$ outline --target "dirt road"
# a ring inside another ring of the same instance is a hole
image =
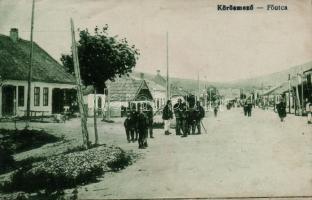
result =
[[[119,173],[106,174],[100,182],[85,186],[79,189],[79,198],[83,199],[106,198],[148,198],[171,197],[175,198],[184,197],[219,197],[286,196],[299,196],[312,195],[312,127],[307,125],[304,119],[290,115],[284,123],[280,122],[276,114],[271,111],[264,111],[257,109],[253,112],[253,116],[249,118],[244,116],[241,109],[232,109],[234,110],[220,112],[216,119],[210,114],[203,121],[209,134],[193,135],[186,138],[182,138],[175,135],[165,136],[162,130],[155,130],[155,139],[150,140],[148,149],[138,151],[136,143],[127,144],[123,130],[120,125],[109,130],[117,133],[108,134],[100,139],[105,140],[109,138],[116,143],[121,142],[124,148],[132,149],[143,154],[143,158]]]

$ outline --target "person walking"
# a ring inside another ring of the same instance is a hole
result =
[[[307,99],[306,102],[306,108],[307,118],[307,122],[308,124],[312,124],[312,101]]]
[[[153,111],[153,109],[151,105],[149,104],[147,104],[147,108],[146,115],[148,119],[148,130],[150,138],[154,138],[153,133],[153,114],[154,116]]]
[[[196,124],[198,132],[198,134],[201,134],[201,126],[202,120],[205,116],[205,112],[204,108],[200,105],[200,101],[197,101],[196,104],[197,113]]]
[[[283,122],[285,117],[286,117],[286,105],[285,98],[282,98],[276,105],[277,112],[279,116],[281,122]]]
[[[164,121],[164,127],[165,135],[167,135],[171,134],[169,130],[170,130],[170,122],[173,117],[172,106],[171,102],[172,101],[168,100],[163,110],[162,118]]]
[[[173,106],[175,107],[173,107],[176,120],[176,128],[175,126],[176,135],[181,135],[182,123],[182,100],[180,99],[178,99],[178,102]]]

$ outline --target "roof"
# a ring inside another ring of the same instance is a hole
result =
[[[110,101],[135,101],[139,97],[141,90],[146,89],[147,92],[148,90],[148,94],[151,99],[153,98],[148,86],[145,80],[137,80],[127,77],[123,77],[121,78],[115,79],[115,81],[107,81],[106,84],[109,89],[110,97]]]
[[[287,82],[285,82],[281,84],[266,91],[261,95],[278,95],[283,93],[289,90],[289,83]]]
[[[166,86],[166,82],[167,82],[165,78],[164,78],[159,74],[158,74],[151,80],[154,82],[157,84],[158,84],[164,87]]]
[[[19,38],[16,42],[13,42],[9,36],[1,35],[0,33],[0,75],[3,79],[12,80],[28,80],[28,70],[30,62],[30,49],[31,43],[28,41]],[[65,68],[54,59],[44,50],[34,42],[32,77],[32,81],[36,81],[54,83],[62,83],[75,84],[75,78],[70,74],[66,72]]]

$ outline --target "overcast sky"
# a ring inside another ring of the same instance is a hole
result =
[[[288,5],[288,11],[273,11],[259,10],[251,12],[241,12],[217,11],[217,1],[205,0],[100,0],[36,0],[35,17],[34,40],[55,58],[59,60],[61,53],[66,53],[70,51],[70,16],[74,19],[76,28],[86,28],[93,29],[96,25],[101,26],[109,24],[111,36],[117,34],[121,37],[125,37],[140,50],[141,55],[136,67],[137,71],[156,73],[159,68],[164,75],[166,67],[166,32],[169,31],[169,58],[170,74],[175,77],[192,78],[196,79],[199,70],[200,78],[204,80],[206,75],[208,81],[227,81],[252,77],[277,71],[308,62],[312,60],[312,0],[280,1],[280,5]],[[11,27],[19,28],[21,38],[30,39],[31,0],[0,0],[0,33],[8,35]],[[257,6],[263,6],[278,1],[273,1],[226,1],[222,3],[240,5],[244,2],[248,4],[253,3]]]

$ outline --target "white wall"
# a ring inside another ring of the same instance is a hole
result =
[[[88,116],[93,116],[94,110],[93,112],[94,106],[94,94],[91,94],[83,96],[84,100],[84,103],[88,105]],[[104,111],[105,103],[105,101],[106,99],[104,94],[96,94],[96,108],[99,108],[103,110],[101,111]],[[98,104],[98,99],[101,98],[102,100],[102,104],[100,108]]]
[[[52,113],[52,90],[55,88],[66,89],[70,89],[75,88],[75,85],[69,84],[52,83],[38,82],[32,82],[31,84],[30,99],[30,109],[34,111],[46,111],[45,115],[51,115]],[[15,103],[16,107],[16,115],[19,116],[24,116],[27,105],[27,95],[28,85],[27,81],[8,80],[6,81],[5,81],[4,85],[11,85],[16,86],[16,99]],[[18,106],[18,86],[24,86],[24,106]],[[40,89],[40,102],[39,106],[34,106],[34,87],[39,87]],[[44,88],[47,87],[49,92],[48,93],[48,104],[47,106],[43,106],[43,88]],[[0,118],[2,115],[2,89],[1,87],[0,94],[0,112]]]

